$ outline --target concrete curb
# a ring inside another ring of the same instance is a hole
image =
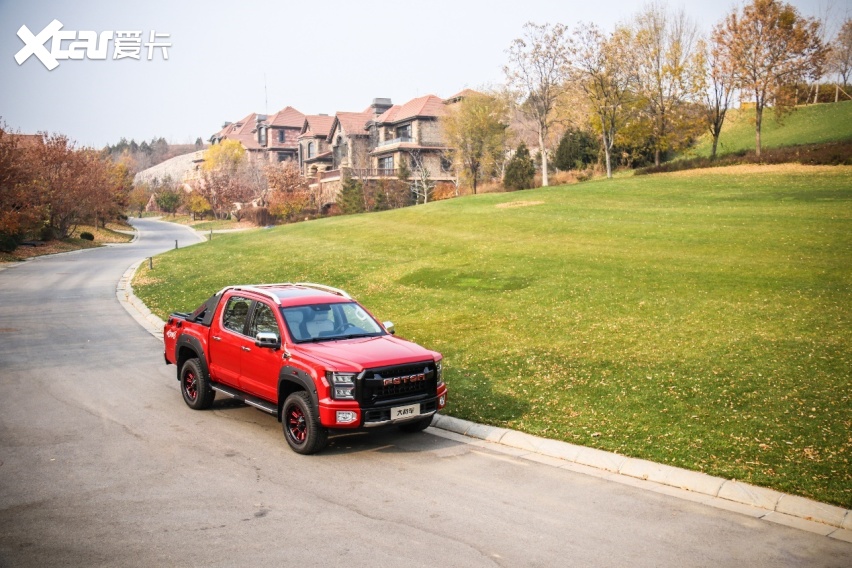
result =
[[[619,482],[618,477],[629,478],[677,489],[694,494],[699,502],[730,510],[730,503],[742,505],[750,509],[737,510],[758,518],[814,532],[852,543],[852,511],[839,507],[732,480],[720,478],[697,472],[564,442],[542,438],[511,430],[483,425],[440,414],[433,419],[432,427],[468,437],[520,450],[518,457],[541,461],[540,456],[599,470],[602,476]],[[559,466],[559,462],[547,462]]]
[[[568,469],[698,502],[852,543],[852,511],[843,508],[772,490],[697,472],[560,441],[543,438],[508,429],[484,425],[448,416],[436,414],[431,427],[459,435],[458,440],[464,442],[470,438],[509,449],[517,457]],[[128,268],[117,285],[116,294],[120,302],[135,320],[155,337],[162,341],[164,321],[155,315],[134,295],[130,282],[143,259]]]

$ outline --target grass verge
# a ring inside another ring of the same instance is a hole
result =
[[[852,506],[852,379],[852,167],[760,166],[753,165],[596,181],[564,187],[470,197],[382,213],[325,219],[246,234],[228,235],[158,257],[153,272],[143,267],[133,288],[160,317],[174,310],[190,310],[223,285],[248,282],[317,281],[347,289],[383,320],[394,320],[401,335],[445,353],[451,415],[753,483],[847,507]]]

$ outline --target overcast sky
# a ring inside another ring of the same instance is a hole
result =
[[[592,21],[608,31],[642,8],[644,1],[612,0],[561,1],[551,0],[433,0],[426,2],[355,0],[296,1],[218,0],[199,1],[147,0],[136,2],[77,0],[73,2],[0,0],[0,117],[11,128],[26,133],[44,131],[64,133],[82,145],[101,147],[125,137],[139,141],[161,136],[173,143],[190,143],[200,136],[206,141],[226,121],[235,121],[252,112],[271,114],[288,105],[306,114],[364,110],[375,97],[386,97],[399,104],[427,93],[447,97],[467,87],[476,88],[502,84],[507,46],[522,33],[524,22],[574,24]],[[50,72],[34,54],[19,66],[14,57],[26,44],[16,35],[22,25],[37,36],[54,18],[63,24],[62,31],[142,31],[141,58],[113,60],[112,43],[104,60],[63,60]],[[682,7],[707,31],[739,2],[728,0],[690,2],[668,1],[671,7]],[[852,0],[792,0],[804,15],[820,16],[828,7],[838,23],[852,12]],[[158,47],[147,61],[147,45],[151,33],[168,35],[154,41],[169,44],[167,61]]]

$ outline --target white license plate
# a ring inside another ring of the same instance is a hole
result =
[[[420,414],[420,404],[413,404],[407,406],[395,407],[391,408],[391,419],[393,420],[417,416]]]

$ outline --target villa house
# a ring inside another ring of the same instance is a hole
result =
[[[209,139],[211,146],[220,143],[224,140],[236,140],[244,147],[252,160],[275,161],[298,160],[298,139],[305,116],[297,110],[289,106],[270,116],[253,113],[234,123],[228,122],[224,123],[223,128]]]
[[[298,157],[302,176],[306,178],[316,178],[318,173],[331,169],[332,165],[332,156],[328,146],[328,138],[335,118],[322,114],[305,116],[298,138]]]
[[[405,161],[410,173],[409,179],[416,179],[425,169],[430,180],[436,182],[455,180],[451,162],[446,155],[448,149],[443,140],[440,118],[446,113],[444,100],[434,95],[427,95],[412,100],[401,106],[395,105],[378,117],[370,126],[376,133],[376,144],[370,153],[373,168],[386,176],[396,176]]]
[[[266,160],[273,162],[282,162],[286,160],[298,161],[299,143],[298,139],[306,116],[292,107],[288,106],[267,118],[262,115],[258,115],[254,132],[259,145],[266,150]]]

